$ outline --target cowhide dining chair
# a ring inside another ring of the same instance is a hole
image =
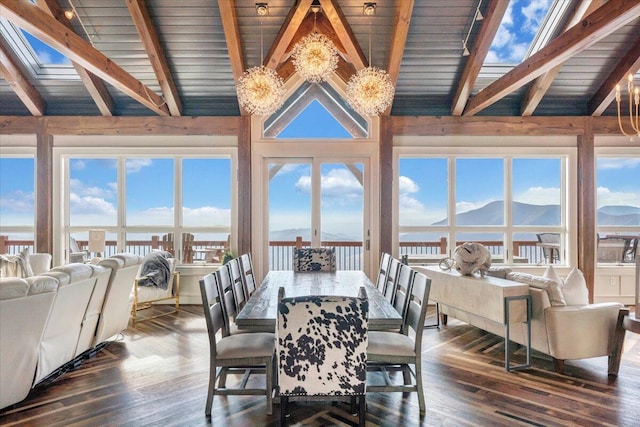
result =
[[[353,410],[355,400],[359,400],[359,425],[364,426],[366,408],[365,404],[368,321],[368,301],[364,287],[360,287],[359,297],[335,296],[304,296],[284,298],[284,288],[279,289],[278,304],[276,356],[278,365],[278,381],[277,394],[280,398],[280,425],[286,425],[287,404],[289,400],[317,400],[321,398],[333,401],[342,400],[350,400]]]
[[[319,271],[336,271],[336,264],[335,247],[322,247],[320,248],[294,248],[293,257],[293,261],[294,271],[300,272]]]

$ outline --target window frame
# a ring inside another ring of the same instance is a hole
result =
[[[513,265],[513,234],[532,232],[560,232],[563,251],[559,266],[577,265],[577,150],[573,141],[565,137],[543,137],[544,141],[537,137],[413,137],[407,136],[394,139],[393,163],[394,167],[393,202],[393,247],[396,255],[400,257],[400,233],[428,232],[446,234],[448,247],[446,252],[450,256],[455,247],[451,244],[457,233],[474,232],[499,233],[504,235],[504,244],[503,251],[506,255],[505,264]],[[457,226],[454,221],[455,211],[455,167],[451,167],[457,158],[504,158],[504,189],[505,223],[500,226]],[[448,224],[441,226],[399,226],[399,196],[400,158],[446,158],[448,162]],[[513,178],[512,163],[513,158],[546,158],[560,158],[561,162],[560,200],[561,217],[559,226],[513,226],[512,221],[512,182]],[[544,263],[527,264],[527,267],[548,266]]]
[[[64,262],[69,252],[69,236],[73,233],[89,231],[90,226],[71,226],[69,222],[69,161],[73,158],[102,158],[117,159],[118,163],[118,205],[117,224],[113,226],[98,226],[110,233],[116,233],[118,252],[124,251],[127,233],[149,233],[162,229],[164,233],[174,233],[176,248],[181,248],[182,233],[229,233],[231,250],[237,248],[237,209],[238,203],[237,170],[238,166],[236,138],[222,137],[146,137],[128,136],[120,139],[128,140],[134,144],[119,143],[120,147],[113,147],[109,145],[110,136],[92,136],[92,147],[80,146],[72,146],[54,148],[54,181],[60,185],[54,185],[54,247],[57,248],[55,262]],[[231,185],[230,194],[231,223],[229,227],[212,226],[208,227],[183,226],[182,221],[182,160],[195,158],[230,158]],[[136,157],[149,158],[174,158],[174,215],[173,226],[129,226],[125,225],[126,187],[126,173],[125,160]],[[196,147],[192,146],[179,147],[184,140],[186,146],[194,143],[199,146],[199,140],[207,140],[207,146]],[[71,145],[75,145],[77,137],[65,136],[64,142],[70,141]],[[181,263],[182,266],[201,266],[195,263]],[[146,141],[153,141],[154,147],[147,146]],[[176,257],[182,258],[182,253],[176,253]],[[106,143],[101,148],[100,139]],[[140,145],[136,147],[130,146],[136,144]]]

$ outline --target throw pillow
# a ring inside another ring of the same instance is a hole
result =
[[[549,297],[550,302],[552,306],[565,306],[566,303],[562,293],[560,285],[554,280],[526,273],[513,272],[513,273],[508,274],[507,279],[528,284],[529,286],[545,290]]]
[[[543,277],[553,280],[557,282],[559,287],[561,287],[564,285],[564,281],[558,274],[552,266],[548,266],[543,274]]]
[[[562,292],[567,305],[585,305],[589,304],[589,296],[585,278],[580,270],[574,267],[566,278],[562,287]]]
[[[18,255],[0,255],[0,277],[19,277],[24,278],[33,276],[34,274],[29,261],[30,249],[27,247],[21,251]]]

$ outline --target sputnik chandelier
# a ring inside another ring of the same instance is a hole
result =
[[[360,114],[372,116],[381,114],[392,105],[395,89],[390,77],[386,71],[370,65],[371,66],[362,69],[352,76],[347,84],[346,91],[346,97],[349,104]],[[375,8],[376,4],[371,2],[365,2],[363,10],[365,15],[370,17],[375,15]],[[370,63],[372,62],[371,47],[371,22],[369,22],[369,55]]]
[[[319,83],[326,80],[337,68],[338,60],[338,52],[330,39],[323,34],[317,32],[316,27],[316,23],[317,13],[322,9],[319,3],[314,2],[311,7],[311,10],[314,14],[314,28],[313,32],[299,41],[294,47],[292,51],[293,64],[297,72],[307,81],[313,83]]]
[[[237,82],[236,89],[240,106],[245,109],[248,113],[262,116],[271,114],[281,107],[284,101],[284,81],[274,70],[261,65],[246,70]],[[260,17],[268,15],[268,7],[266,3],[256,3],[256,12]],[[263,62],[263,46],[262,21],[260,21],[261,35],[261,62]]]
[[[629,110],[629,120],[632,131],[631,133],[627,133],[623,127],[621,113],[621,93],[620,84],[616,85],[616,93],[615,97],[617,105],[617,114],[619,127],[622,134],[631,138],[640,137],[639,104],[640,106],[640,89],[638,86],[634,86],[634,82],[633,75],[629,73],[627,81],[627,86]]]

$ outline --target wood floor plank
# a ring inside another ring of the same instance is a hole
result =
[[[367,426],[374,426],[602,426],[637,426],[640,419],[640,335],[627,333],[618,379],[607,376],[607,357],[566,362],[564,375],[555,373],[551,357],[534,352],[531,369],[509,373],[504,370],[504,340],[451,318],[448,326],[425,330],[423,350],[423,375],[425,387],[426,416],[420,419],[416,393],[370,393],[367,397]],[[24,401],[0,411],[0,425],[5,426],[197,426],[277,426],[278,406],[274,407],[274,415],[267,415],[265,397],[247,396],[215,396],[211,420],[204,416],[204,407],[207,391],[209,352],[206,325],[199,306],[183,306],[178,314],[139,323],[136,328],[131,327],[92,358],[85,360],[80,367],[35,387]],[[310,426],[348,426],[357,422],[348,405],[323,403],[296,403],[291,406],[291,424]],[[514,353],[515,363],[524,360],[524,350],[518,347]],[[263,378],[252,376],[249,382],[261,386]],[[230,375],[228,383],[231,387],[240,377]]]

